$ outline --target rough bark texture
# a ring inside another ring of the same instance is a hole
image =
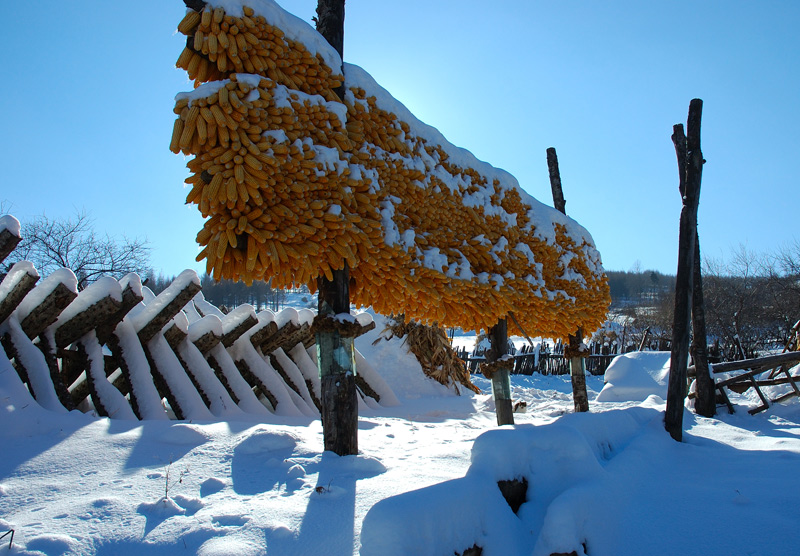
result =
[[[277,324],[273,321],[272,321],[265,324],[255,331],[250,337],[250,341],[255,348],[259,348],[272,336],[278,332]]]
[[[222,338],[213,331],[208,331],[199,338],[194,341],[193,343],[204,356],[221,342]]]
[[[554,207],[563,214],[566,214],[565,207],[566,202],[563,193],[557,156],[555,148],[551,147],[546,150],[547,156],[547,161],[553,199]]]
[[[244,380],[253,388],[254,392],[257,397],[262,396],[267,399],[273,411],[277,410],[278,404],[277,398],[275,396],[264,383],[259,380],[252,371],[246,361],[242,360],[236,360],[235,364]]]
[[[130,403],[132,409],[137,418],[142,419],[137,393],[132,386],[131,373],[130,368],[127,362],[126,355],[123,349],[118,336],[115,334],[111,334],[106,344],[117,362],[124,378],[128,390],[120,389],[121,393],[125,395],[129,393]]]
[[[702,111],[702,101],[694,98],[690,104],[687,126],[686,153],[686,170],[683,191],[683,206],[681,211],[678,262],[676,285],[672,344],[665,421],[665,428],[676,442],[682,440],[683,409],[687,391],[687,373],[689,349],[689,337],[694,269],[695,247],[697,236],[697,215],[703,159],[700,147],[700,126]],[[673,139],[676,143],[680,141],[682,127],[675,126]]]
[[[129,283],[122,291],[122,302],[116,313],[112,315],[96,328],[96,333],[99,341],[103,344],[107,344],[116,327],[130,311],[134,307],[143,300],[143,296],[132,288]]]
[[[167,342],[173,350],[176,350],[182,341],[186,339],[187,333],[182,330],[176,323],[171,323],[164,331],[164,337]]]
[[[326,451],[331,451],[339,455],[358,455],[357,425],[358,417],[357,410],[358,406],[355,379],[352,374],[332,374],[321,377],[322,395],[322,417],[324,445]]]
[[[354,376],[352,342],[345,341],[336,330],[317,333],[318,356],[321,375],[321,415],[323,427],[324,449],[340,455],[354,455],[358,454],[357,431],[357,401],[356,382]],[[349,313],[349,271],[346,266],[341,271],[334,271],[333,280],[320,279],[318,283],[319,289],[318,313],[323,316]]]
[[[510,380],[508,368],[496,372],[492,377],[492,386],[496,409],[496,416],[498,425],[514,424],[513,410],[510,392]],[[486,358],[487,363],[491,363],[500,359],[508,353],[507,319],[502,319],[488,331],[491,347]]]
[[[573,395],[574,408],[575,412],[588,412],[589,408],[588,395],[586,387],[584,361],[583,357],[572,357],[570,360],[570,371]],[[571,353],[577,353],[582,343],[582,330],[579,329],[575,335],[569,335],[568,339]]]
[[[45,298],[42,302],[25,317],[20,324],[22,329],[29,338],[33,339],[43,333],[45,329],[56,321],[63,310],[77,297],[77,293],[73,292],[63,284],[58,284]]]
[[[8,229],[3,229],[0,233],[0,263],[14,250],[21,240],[21,237],[11,233]]]
[[[35,287],[38,277],[24,272],[17,283],[10,287],[8,294],[0,300],[0,324],[6,320],[30,291]],[[10,279],[7,275],[6,279]]]
[[[588,395],[586,388],[584,367],[582,358],[573,358],[570,362],[570,370],[575,412],[589,412]],[[551,146],[547,151],[547,160],[554,207],[561,213],[566,215],[565,204],[556,150]],[[577,349],[582,341],[582,331],[578,330],[575,335],[570,335],[568,339],[570,345]]]
[[[41,334],[36,345],[43,354],[49,370],[50,375],[55,391],[60,402],[66,409],[71,410],[75,409],[72,398],[63,381],[56,356],[56,348],[50,341],[46,334]]]
[[[87,307],[67,321],[59,325],[55,332],[55,343],[57,348],[64,348],[76,341],[88,332],[93,330],[97,327],[99,323],[105,323],[117,313],[121,307],[121,303],[111,296],[107,296],[100,299],[95,303]]]
[[[184,412],[170,388],[163,374],[159,368],[148,346],[143,343],[142,347],[146,357],[157,392],[162,399],[166,398],[177,420],[183,420],[185,416]]]
[[[697,414],[707,417],[713,417],[716,413],[716,393],[714,381],[710,374],[707,356],[707,336],[705,318],[699,240],[698,236],[695,241],[695,258],[693,270],[692,322],[693,334],[692,353],[695,365],[696,385],[695,410]]]
[[[230,384],[220,364],[214,356],[207,357],[207,362],[214,372],[215,375],[225,388],[232,400],[238,405],[241,401]]]
[[[224,334],[221,339],[223,345],[227,348],[231,347],[243,334],[258,324],[258,320],[254,315],[250,314],[235,326],[228,332]]]
[[[358,453],[357,434],[357,397],[354,373],[355,369],[342,368],[340,363],[353,361],[352,342],[342,342],[337,331],[318,334],[317,342],[321,375],[321,411],[325,449],[341,455],[354,455]],[[322,278],[318,281],[319,296],[318,313],[321,316],[332,314],[350,313],[349,282],[349,270],[346,263],[344,269],[333,271],[333,280]],[[317,8],[317,30],[343,59],[345,0],[319,0]],[[337,350],[344,350],[345,354],[338,363],[334,356]],[[343,85],[335,91],[340,99],[344,98],[345,89]],[[325,334],[331,336],[324,341],[320,341]]]
[[[140,340],[143,345],[150,341],[186,304],[190,302],[195,295],[201,290],[201,286],[194,282],[189,282],[185,288],[176,295],[172,300],[165,304],[161,311],[157,314],[137,332]]]

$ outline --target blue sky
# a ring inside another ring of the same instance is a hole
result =
[[[531,195],[551,205],[545,150],[553,145],[558,152],[568,212],[592,233],[608,270],[627,270],[635,266],[675,273],[680,203],[674,150],[670,138],[673,123],[685,122],[690,99],[704,99],[702,135],[705,159],[699,216],[701,244],[706,255],[720,259],[742,243],[754,251],[767,251],[799,239],[796,214],[800,151],[800,3],[794,0],[738,1],[459,1],[454,0],[389,2],[347,0],[344,60],[361,66],[423,121],[438,128],[451,142],[514,174]],[[185,160],[168,151],[174,94],[192,89],[183,72],[173,68],[184,39],[174,31],[184,12],[182,2],[147,0],[135,3],[77,0],[68,3],[36,0],[5,5],[8,25],[0,38],[7,78],[0,92],[3,121],[0,146],[5,162],[0,200],[22,222],[42,213],[63,218],[83,209],[94,217],[97,231],[149,239],[154,267],[168,274],[202,266],[193,261],[198,250],[193,239],[203,223],[196,209],[184,205]],[[316,0],[284,0],[278,4],[307,22],[313,17]]]

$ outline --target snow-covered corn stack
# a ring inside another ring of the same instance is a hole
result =
[[[487,328],[511,311],[529,333],[565,337],[581,326],[591,329],[603,322],[609,298],[605,275],[590,235],[575,222],[525,194],[511,175],[480,161],[446,141],[435,129],[421,123],[358,67],[345,64],[342,78],[338,54],[311,28],[269,1],[249,0],[248,5],[226,0],[222,9],[212,0],[201,13],[189,11],[178,28],[190,38],[177,63],[195,80],[196,90],[177,95],[171,150],[190,155],[187,202],[197,204],[207,221],[197,237],[209,271],[218,279],[271,279],[278,288],[302,283],[314,290],[318,276],[327,276],[347,263],[352,271],[351,299],[383,313],[404,312],[414,319],[470,329]],[[333,92],[344,81],[344,100]]]

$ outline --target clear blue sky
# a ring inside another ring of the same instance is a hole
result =
[[[675,156],[670,138],[673,123],[685,122],[690,99],[704,99],[702,134],[705,159],[699,220],[701,243],[707,255],[720,258],[742,243],[753,251],[766,251],[800,238],[797,216],[800,185],[800,4],[797,0],[725,1],[680,0],[626,1],[455,0],[394,2],[347,0],[344,60],[361,66],[423,121],[438,128],[451,142],[514,174],[528,193],[551,205],[545,150],[553,145],[558,152],[568,212],[592,233],[608,270],[628,270],[638,262],[642,268],[675,273],[680,204]],[[7,2],[6,28],[0,39],[6,78],[1,90],[3,170],[0,198],[22,222],[40,213],[62,218],[82,209],[93,215],[98,232],[148,238],[154,267],[170,275],[198,266],[194,238],[203,223],[196,208],[184,206],[185,160],[168,151],[174,94],[192,89],[184,73],[173,67],[185,39],[174,31],[185,10],[180,0],[146,0],[132,3],[101,0]],[[313,17],[316,0],[278,0],[283,7],[308,22]]]

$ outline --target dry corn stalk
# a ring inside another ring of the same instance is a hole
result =
[[[470,329],[488,328],[512,310],[523,327],[535,334],[564,338],[579,327],[591,329],[603,322],[610,295],[597,251],[585,238],[570,235],[564,224],[554,223],[552,233],[539,230],[532,207],[524,202],[518,189],[471,167],[454,163],[444,148],[417,135],[412,127],[359,86],[349,85],[342,100],[333,91],[344,78],[328,66],[325,57],[267,22],[267,18],[247,6],[237,15],[209,5],[200,13],[189,11],[178,29],[189,37],[177,65],[186,69],[198,88],[177,96],[171,150],[190,155],[187,203],[196,204],[207,221],[197,237],[209,271],[217,279],[271,279],[277,287],[304,284],[314,291],[318,276],[332,277],[332,271],[349,264],[352,279],[351,300],[385,314],[401,310],[414,319]]]
[[[448,387],[452,384],[457,394],[460,394],[458,383],[477,394],[481,391],[471,382],[469,373],[464,363],[453,350],[445,330],[436,323],[427,325],[413,321],[405,322],[405,315],[401,314],[397,316],[392,315],[388,317],[387,324],[381,335],[374,343],[378,342],[382,339],[390,340],[392,337],[405,338],[403,342],[415,356],[427,376]]]

